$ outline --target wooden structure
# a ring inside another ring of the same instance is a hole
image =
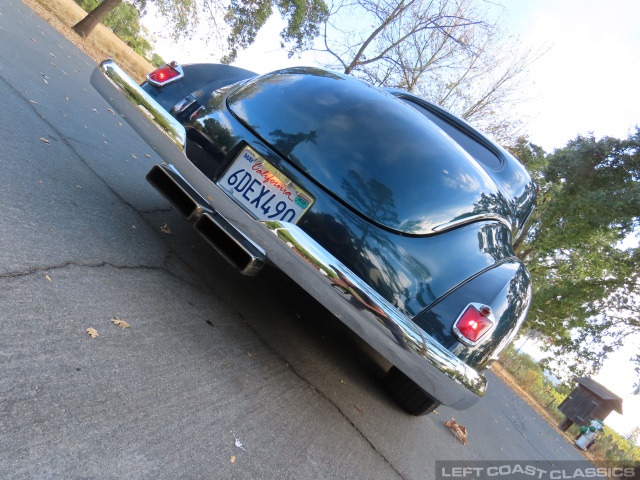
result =
[[[578,385],[558,407],[559,411],[567,417],[559,426],[562,431],[566,431],[571,425],[575,423],[581,426],[587,426],[591,420],[598,419],[602,421],[614,410],[622,415],[622,398],[616,395],[592,379],[587,377],[581,377],[576,379]]]

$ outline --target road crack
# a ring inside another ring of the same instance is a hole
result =
[[[181,258],[170,251],[166,256],[162,266],[152,266],[141,264],[128,265],[124,264],[117,264],[105,261],[89,262],[68,261],[57,264],[42,266],[36,266],[23,270],[11,272],[4,272],[0,273],[0,280],[7,279],[12,279],[57,271],[72,267],[83,268],[104,268],[109,267],[118,270],[122,270],[155,271],[164,273],[197,290],[201,293],[209,296],[212,293],[203,288],[201,284],[189,281],[188,279],[172,271],[168,266],[169,261],[173,256]],[[194,272],[195,277],[199,276]]]
[[[49,272],[67,268],[69,267],[94,268],[111,267],[115,269],[146,270],[153,270],[168,271],[163,267],[157,267],[145,265],[119,265],[104,261],[96,262],[82,262],[69,261],[54,265],[42,266],[37,266],[24,270],[20,271],[0,273],[0,278],[14,278],[28,276],[40,273]]]
[[[49,120],[39,113],[35,104],[31,103],[22,91],[17,88],[0,74],[0,80],[18,97],[22,99],[25,103],[51,130],[53,134],[49,133],[48,136],[60,142],[68,148],[76,159],[95,176],[96,180],[102,184],[115,198],[139,217],[141,223],[145,224],[155,231],[157,227],[147,218],[148,215],[161,212],[166,213],[173,211],[172,207],[162,207],[145,211],[137,208],[108,183],[89,163],[74,146],[75,139],[68,137]],[[153,267],[141,264],[137,265],[118,265],[103,261],[86,263],[70,261],[55,265],[44,267],[33,267],[23,271],[0,273],[0,279],[26,276],[41,272],[73,266],[88,268],[97,268],[109,266],[118,269],[161,270],[203,293],[210,294],[211,292],[203,289],[202,282],[191,282],[184,277],[172,271],[169,266],[169,262],[172,257],[177,258],[194,277],[201,278],[177,252],[173,251],[163,236],[157,233],[167,247],[167,252],[161,266]],[[86,143],[78,142],[86,145]]]

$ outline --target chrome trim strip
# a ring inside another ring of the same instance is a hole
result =
[[[293,223],[257,222],[203,174],[183,153],[174,148],[163,149],[157,134],[144,127],[141,135],[178,172],[183,179],[235,228],[266,252],[270,260],[378,352],[440,402],[453,408],[462,410],[475,404],[486,390],[486,379],[424,332],[414,323]],[[114,107],[128,110],[127,121],[136,129],[148,119],[142,109],[125,107],[113,90],[122,90],[117,85],[123,83],[136,94],[126,96],[137,105],[138,98],[146,99],[143,91],[132,81],[123,81],[121,71],[110,64],[106,70],[112,75],[117,72],[118,84],[111,81],[107,84],[95,77],[102,76],[104,65],[97,69],[92,77],[92,84]],[[161,121],[159,128],[166,132],[166,111],[153,116]]]
[[[172,108],[170,112],[172,112],[177,115],[183,112],[196,103],[196,99],[193,95],[189,94],[189,95],[182,99],[177,102]]]
[[[511,231],[514,227],[510,222],[503,217],[493,214],[477,214],[464,217],[442,224],[436,226],[431,229],[434,233],[438,233],[458,227],[480,221],[497,221],[505,225]]]

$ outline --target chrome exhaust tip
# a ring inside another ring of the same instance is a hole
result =
[[[203,213],[195,223],[194,227],[215,250],[244,275],[253,276],[257,274],[264,265],[266,258],[266,252],[231,224],[217,212]]]
[[[221,215],[170,165],[155,165],[146,176],[148,182],[166,198],[189,222],[194,223],[194,227],[214,249],[243,275],[254,276],[261,270],[266,260],[266,252]]]
[[[202,198],[176,171],[167,166],[155,165],[149,172],[146,177],[147,181],[158,191],[190,222],[196,221],[202,214],[213,210],[207,201]]]

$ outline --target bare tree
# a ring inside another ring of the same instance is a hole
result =
[[[490,5],[482,0],[338,0],[342,3],[334,4],[326,21],[320,50],[328,56],[327,66],[364,79],[375,85],[402,88],[419,94],[479,125],[499,140],[507,141],[515,138],[517,122],[513,122],[504,112],[515,102],[529,65],[542,54],[543,50],[520,49],[516,40],[504,35],[499,22],[499,10],[491,4],[498,18],[492,19]]]

